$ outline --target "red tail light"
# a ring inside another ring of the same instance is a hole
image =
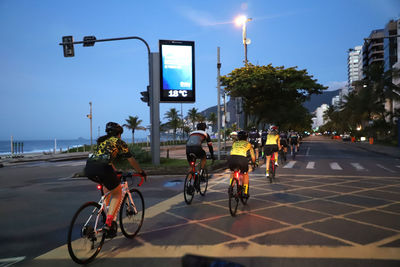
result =
[[[239,178],[239,172],[238,171],[234,173],[235,177],[238,178]]]
[[[102,185],[97,185],[97,189],[100,190],[102,189]]]
[[[194,164],[195,166],[195,162],[194,162],[189,163],[193,166]]]

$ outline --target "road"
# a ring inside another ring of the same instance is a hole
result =
[[[191,206],[186,205],[183,201],[181,176],[154,176],[141,188],[146,202],[146,213],[144,225],[138,237],[133,241],[127,240],[120,235],[106,243],[93,265],[104,266],[112,264],[145,266],[179,266],[184,255],[193,254],[225,259],[248,266],[400,266],[400,160],[364,151],[347,143],[324,139],[307,139],[296,158],[279,167],[277,173],[279,179],[276,184],[269,184],[264,177],[265,168],[261,167],[250,175],[250,198],[247,206],[239,205],[239,213],[234,219],[229,214],[227,198],[227,171],[214,174],[205,197],[196,195]],[[0,182],[1,214],[7,218],[1,221],[0,248],[0,258],[10,258],[27,257],[17,265],[28,266],[69,266],[73,264],[69,257],[65,244],[68,223],[74,212],[81,203],[98,198],[94,184],[84,179],[69,179],[70,174],[82,168],[82,161],[52,163],[28,164],[0,169]]]

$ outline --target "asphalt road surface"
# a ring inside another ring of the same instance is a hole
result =
[[[145,197],[146,213],[143,227],[135,240],[128,240],[119,233],[117,237],[106,242],[102,250],[92,265],[99,266],[121,265],[150,266],[181,266],[187,259],[187,255],[198,255],[208,257],[208,261],[220,259],[238,263],[247,266],[400,266],[400,160],[368,152],[346,143],[325,139],[306,139],[294,161],[290,159],[277,170],[278,182],[270,184],[265,177],[265,166],[261,167],[250,174],[250,198],[246,207],[240,204],[236,218],[229,215],[227,190],[229,171],[222,171],[213,175],[206,196],[195,195],[192,205],[186,205],[182,193],[184,176],[153,176],[140,189]],[[0,208],[3,219],[0,223],[0,257],[3,262],[17,262],[22,266],[74,266],[66,247],[66,235],[69,222],[76,209],[84,202],[98,199],[99,195],[93,183],[84,179],[69,178],[71,174],[83,168],[83,161],[52,163],[31,163],[0,169]]]

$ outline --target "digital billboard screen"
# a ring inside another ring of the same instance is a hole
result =
[[[160,102],[195,102],[195,86],[194,43],[193,41],[159,40],[160,62],[160,69],[161,67],[160,75],[161,79],[160,94]]]

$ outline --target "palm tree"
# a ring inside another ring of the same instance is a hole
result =
[[[217,123],[218,118],[217,117],[216,113],[213,112],[209,114],[208,120],[211,122],[212,126],[216,125]]]
[[[127,124],[123,124],[123,127],[125,127],[131,130],[132,132],[132,143],[134,143],[134,136],[135,130],[146,130],[146,128],[140,125],[142,121],[138,119],[138,116],[132,117],[134,116],[129,116],[128,120],[127,118],[126,120]]]
[[[164,119],[168,119],[168,120],[167,124],[168,128],[173,129],[174,140],[176,140],[176,135],[177,127],[178,129],[181,125],[181,120],[179,116],[178,112],[175,108],[171,108],[170,110],[165,113]]]
[[[197,109],[193,107],[193,108],[188,111],[188,117],[191,122],[192,122],[193,130],[195,129],[195,124],[198,120],[199,112],[198,114],[198,109]]]

